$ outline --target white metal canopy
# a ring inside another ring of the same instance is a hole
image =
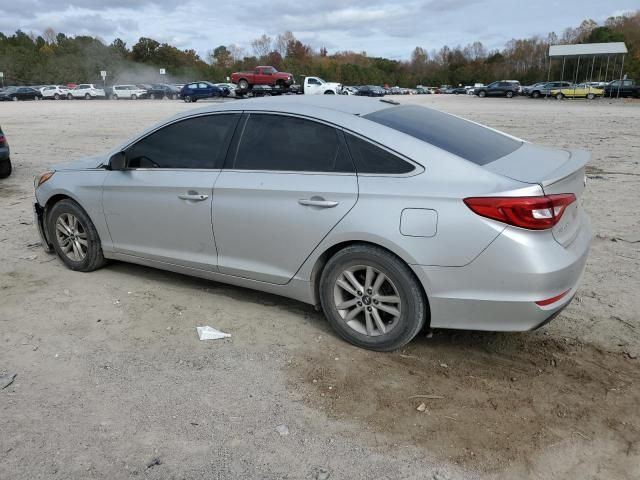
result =
[[[619,54],[624,54],[629,53],[624,42],[609,42],[607,43],[573,44],[559,45],[551,45],[549,48],[549,57],[565,57],[588,56],[614,55]]]

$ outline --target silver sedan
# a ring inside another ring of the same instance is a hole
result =
[[[456,116],[429,109],[381,99],[294,96],[218,104],[186,112],[154,126],[109,153],[52,169],[35,178],[35,209],[43,245],[71,269],[85,272],[101,268],[108,259],[146,265],[289,297],[321,307],[338,335],[358,346],[382,351],[400,348],[425,327],[513,331],[534,329],[550,320],[572,300],[585,265],[593,232],[581,203],[588,152],[540,147]]]

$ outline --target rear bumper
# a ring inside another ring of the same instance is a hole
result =
[[[556,316],[570,303],[576,292],[585,267],[592,236],[590,225],[586,217],[575,240],[566,248],[557,243],[550,232],[531,232],[509,227],[481,254],[471,263],[463,267],[411,266],[423,284],[428,296],[431,313],[431,327],[478,330],[503,331],[523,331],[535,329],[548,322]],[[563,292],[568,292],[556,302],[540,307],[536,302],[552,298]]]
[[[0,147],[0,161],[4,161],[9,159],[10,157],[10,150],[8,146],[3,146],[5,147]]]

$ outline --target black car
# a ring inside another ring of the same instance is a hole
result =
[[[381,87],[376,86],[372,85],[365,85],[363,86],[358,86],[356,95],[361,96],[377,97],[381,97],[385,96],[385,90]]]
[[[162,99],[166,98],[173,99],[177,99],[180,93],[179,89],[171,85],[165,84],[154,84],[146,87],[147,91],[148,98],[153,99]]]
[[[511,98],[519,94],[520,86],[519,82],[511,81],[496,81],[486,86],[475,88],[474,91],[475,95],[480,97],[495,96],[499,96]]]
[[[603,91],[604,97],[631,97],[640,98],[640,86],[634,80],[628,79],[623,79],[622,81],[618,80],[615,80],[609,83],[604,86]]]
[[[29,87],[9,87],[4,90],[0,92],[0,101],[7,101],[14,100],[12,101],[23,100],[41,100],[42,96],[41,92],[33,88]]]
[[[10,160],[10,151],[8,143],[4,134],[0,126],[0,179],[8,177],[11,174],[12,168]]]

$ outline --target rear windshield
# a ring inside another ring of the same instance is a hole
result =
[[[364,116],[364,118],[397,130],[479,165],[484,165],[509,154],[518,149],[523,143],[487,128],[442,112],[417,106],[407,105],[380,110]]]

